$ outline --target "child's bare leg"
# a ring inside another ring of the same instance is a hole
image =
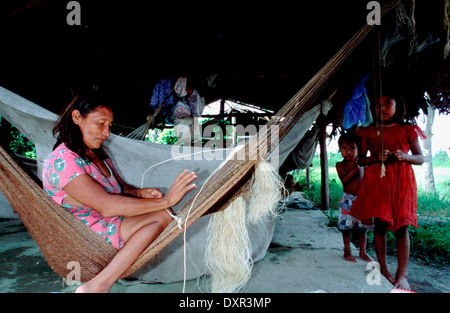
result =
[[[410,242],[409,237],[408,226],[403,226],[393,233],[395,234],[396,240],[398,267],[396,274],[396,277],[394,286],[401,289],[410,290],[410,286],[408,280],[408,275],[407,268],[409,259],[410,247]]]
[[[342,231],[344,246],[344,259],[350,262],[356,262],[356,260],[351,253],[350,241],[350,237],[351,231],[349,230],[345,230],[347,231]]]
[[[389,271],[386,261],[386,256],[387,252],[386,247],[386,236],[387,228],[388,224],[379,220],[380,219],[375,219],[374,234],[375,248],[377,256],[378,261],[380,265],[380,269],[381,273],[385,276],[387,280],[393,284],[395,283],[395,279]]]
[[[359,256],[360,258],[368,262],[374,261],[373,260],[366,252],[366,245],[367,241],[366,230],[361,228],[359,230],[358,228],[359,236],[360,249]]]

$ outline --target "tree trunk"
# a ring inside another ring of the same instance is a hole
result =
[[[434,108],[428,107],[428,112],[426,116],[426,125],[425,134],[427,138],[423,142],[424,154],[425,162],[423,163],[424,173],[423,187],[425,191],[429,191],[434,192],[435,190],[435,184],[433,171],[432,160],[432,127],[434,122],[435,112],[436,111]]]

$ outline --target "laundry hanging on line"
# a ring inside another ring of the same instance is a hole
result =
[[[370,102],[368,98],[365,83],[370,74],[367,74],[361,81],[358,85],[354,87],[353,94],[350,100],[347,101],[345,105],[344,110],[343,129],[349,129],[354,125],[361,126],[365,127],[371,124],[373,120],[372,114],[370,108]]]
[[[170,94],[172,89],[172,79],[159,79],[155,87],[151,98],[150,105],[151,109],[157,110],[160,105],[166,100],[161,111],[161,112],[166,118],[172,114],[172,110],[174,105],[174,97]]]

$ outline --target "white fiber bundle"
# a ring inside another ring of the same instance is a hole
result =
[[[266,217],[276,217],[278,203],[281,198],[281,191],[284,187],[279,176],[267,161],[261,160],[257,164],[246,199],[242,196],[238,198],[225,210],[212,215],[208,227],[208,239],[205,257],[206,264],[211,274],[211,292],[238,292],[245,286],[251,276],[253,261],[251,257],[252,249],[247,227],[247,223],[255,224],[261,221]]]
[[[284,185],[277,171],[272,167],[270,163],[264,160],[259,160],[256,166],[255,174],[253,174],[249,192],[248,193],[248,222],[252,224],[256,224],[266,217],[275,217],[277,213],[278,204],[282,197],[282,195],[285,191]]]
[[[212,215],[208,227],[208,241],[205,258],[212,277],[211,282],[211,291],[218,293],[236,292],[243,288],[250,278],[252,266],[251,255],[251,246],[246,225],[245,213],[245,200],[240,196],[226,209]]]

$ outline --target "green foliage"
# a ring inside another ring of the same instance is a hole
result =
[[[421,259],[427,262],[435,263],[436,262],[444,265],[448,265],[450,258],[450,222],[440,222],[435,220],[429,221],[419,222],[419,228],[410,227],[411,255]]]
[[[433,166],[440,167],[450,167],[450,158],[447,153],[443,150],[439,150],[433,157]]]
[[[441,193],[437,191],[433,192],[429,192],[418,190],[418,215],[424,214],[428,216],[433,216],[450,217],[450,200],[447,195],[448,194],[441,195]]]
[[[14,152],[20,155],[30,158],[36,159],[36,149],[34,144],[26,138],[23,134],[19,132],[16,128],[12,127],[11,130],[11,135],[13,139],[9,144],[9,148]]]
[[[149,141],[155,143],[161,144],[172,145],[177,141],[177,138],[173,130],[174,129],[166,129],[162,130],[158,129],[153,129],[149,130],[148,134],[145,139],[145,141]]]

